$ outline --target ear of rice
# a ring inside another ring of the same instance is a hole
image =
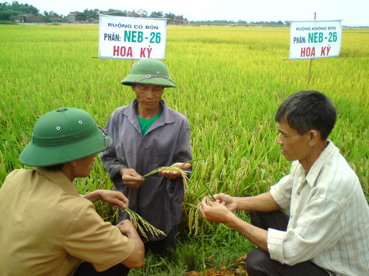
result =
[[[188,182],[189,180],[188,176],[189,172],[183,170],[178,167],[177,168],[177,164],[175,164],[171,166],[166,166],[160,167],[154,170],[143,176],[141,177],[145,178],[158,172],[161,170],[165,171],[165,170],[169,171],[173,171],[180,172],[180,174],[183,179],[184,185],[187,190],[188,186]],[[190,162],[186,162],[184,163],[188,163]]]
[[[153,226],[138,214],[132,210],[130,209],[126,209],[126,211],[129,215],[132,223],[135,227],[142,235],[144,237],[148,240],[149,240],[146,233],[149,232],[150,232],[153,237],[157,236],[158,238],[161,234],[161,236],[166,236],[166,234],[162,231],[161,230],[156,228]]]
[[[172,171],[179,172],[181,176],[183,179],[184,184],[185,188],[188,188],[188,180],[189,182],[188,174],[189,174],[188,172],[181,169],[176,166],[171,166],[167,167],[161,167],[160,169],[164,171],[166,170],[168,171]]]

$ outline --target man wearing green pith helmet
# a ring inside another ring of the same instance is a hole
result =
[[[101,200],[116,208],[127,208],[129,201],[120,191],[97,190],[83,196],[79,195],[73,183],[76,178],[89,177],[96,155],[111,145],[112,140],[102,129],[97,126],[95,121],[86,111],[74,108],[60,108],[44,115],[35,124],[32,135],[32,140],[20,155],[20,162],[36,169],[17,169],[8,175],[0,190],[0,271],[2,276],[13,275],[57,275],[64,276],[101,275],[120,276],[129,274],[129,268],[137,268],[142,266],[144,261],[144,246],[132,223],[126,220],[116,226],[104,221],[95,211],[94,202]]]
[[[145,244],[146,248],[151,250],[155,253],[161,254],[175,248],[175,240],[182,213],[182,202],[184,195],[184,184],[179,172],[169,171],[161,171],[146,178],[141,177],[159,167],[170,166],[176,163],[183,163],[192,159],[192,153],[190,143],[190,128],[187,118],[179,112],[169,108],[162,98],[164,89],[177,87],[170,78],[168,69],[162,62],[152,59],[145,59],[137,62],[132,66],[130,74],[120,83],[131,87],[136,97],[130,105],[117,108],[111,115],[106,127],[107,131],[114,141],[112,146],[106,151],[101,154],[101,158],[117,190],[122,191],[130,201],[130,209],[134,210],[155,227],[163,231],[167,235],[157,237],[147,233],[149,240]],[[180,165],[180,168],[189,170],[191,165],[188,163]],[[121,211],[119,220],[127,218],[127,214]]]

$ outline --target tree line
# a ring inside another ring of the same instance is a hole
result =
[[[207,21],[189,21],[182,16],[177,16],[172,13],[164,13],[161,11],[156,11],[149,13],[145,10],[141,9],[137,11],[124,11],[112,9],[106,10],[107,11],[96,9],[85,9],[83,12],[73,12],[74,22],[97,22],[100,14],[119,16],[141,17],[158,18],[166,18],[169,25],[173,23],[178,24],[205,25],[232,25],[243,26],[258,25],[281,26],[289,25],[289,23],[280,21],[276,22],[272,21],[271,22],[263,21],[258,22],[234,21],[221,20]],[[4,2],[6,3],[0,3],[0,23],[4,24],[8,23],[23,22],[30,22],[57,23],[70,22],[70,16],[58,14],[53,11],[45,11],[41,14],[40,10],[33,6],[28,4],[21,4],[17,1],[13,1],[12,3]],[[179,17],[181,20],[175,20]]]
[[[12,4],[6,3],[8,2],[2,3],[0,3],[0,20],[10,21],[14,20],[14,18],[20,14],[24,13],[25,14],[31,14],[35,16],[39,16],[39,10],[35,7],[31,5],[25,4],[20,4],[16,1],[15,0]]]
[[[53,11],[45,11],[41,14],[40,10],[33,6],[28,4],[21,4],[17,1],[13,1],[12,3],[4,2],[6,3],[0,3],[0,20],[14,22],[18,20],[23,17],[28,16],[28,18],[31,16],[35,17],[42,22],[68,22],[69,15],[64,15],[58,14]],[[88,21],[92,22],[98,20],[100,14],[119,16],[147,17],[154,18],[167,18],[169,24],[175,19],[176,15],[172,13],[164,13],[161,11],[156,11],[149,13],[142,9],[136,12],[134,11],[131,12],[126,10],[122,11],[120,10],[110,9],[106,11],[97,9],[86,9],[81,12],[74,12],[73,14],[75,22],[84,22]],[[187,19],[182,19],[185,21]]]

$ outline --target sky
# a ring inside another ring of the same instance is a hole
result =
[[[342,20],[342,26],[369,26],[369,0],[312,0],[308,1],[296,0],[187,0],[181,1],[167,0],[74,0],[18,0],[19,3],[32,5],[41,11],[40,13],[53,11],[62,15],[67,15],[73,11],[82,11],[86,9],[97,9],[105,11],[109,9],[136,11],[143,9],[149,13],[162,11],[164,14],[171,12],[177,15],[181,15],[189,21],[216,20],[221,20],[236,21],[240,20],[249,22],[264,21],[303,21],[314,20],[314,13],[316,13],[316,20]],[[5,2],[12,3],[12,0],[5,1],[0,0],[3,4]]]

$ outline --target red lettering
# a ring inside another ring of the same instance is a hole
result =
[[[121,47],[120,50],[120,56],[125,56],[126,54],[126,48],[125,47]]]
[[[146,49],[147,51],[147,56],[149,59],[151,54],[152,48],[141,48],[141,52],[140,57],[146,57]]]
[[[327,48],[327,55],[328,57],[331,47],[330,46],[328,47]]]
[[[115,56],[119,55],[119,47],[118,46],[114,46],[113,51],[113,56]]]
[[[148,57],[149,59],[151,54],[152,48],[149,48],[147,49],[148,53]]]
[[[300,57],[311,57],[309,56],[315,57],[315,47],[309,48],[311,47],[307,47],[305,48],[301,48],[301,53]]]
[[[331,48],[330,46],[326,47],[322,47],[321,50],[321,56],[328,56]]]
[[[127,52],[127,56],[129,57],[133,57],[132,51],[132,47],[129,47]]]
[[[141,48],[141,52],[140,57],[146,57],[145,54],[145,52],[146,48]]]
[[[120,47],[121,46],[114,46],[113,49],[113,56],[119,56],[126,57],[124,56],[131,57],[133,56],[132,51],[132,47],[125,48],[127,47],[124,46]]]
[[[311,54],[311,49],[309,46],[306,50],[306,55],[308,58]]]

